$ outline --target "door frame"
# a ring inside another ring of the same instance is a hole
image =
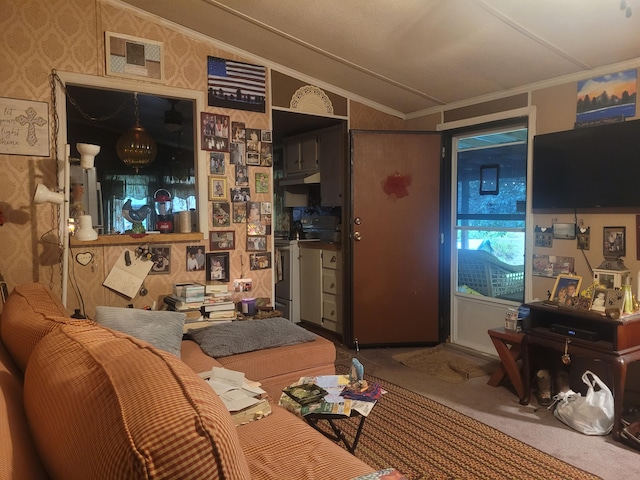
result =
[[[525,242],[525,281],[524,302],[530,301],[532,293],[532,282],[531,269],[526,266],[531,265],[533,250],[533,217],[531,209],[531,196],[533,145],[533,139],[535,135],[536,117],[536,106],[530,106],[516,109],[437,125],[437,130],[443,132],[443,152],[441,176],[442,176],[441,215],[443,219],[441,239],[441,297],[442,331],[448,341],[453,341],[456,325],[452,317],[454,311],[451,280],[457,268],[457,263],[453,261],[452,249],[454,244],[452,218],[452,183],[453,175],[452,140],[454,136],[478,130],[488,126],[492,127],[521,118],[526,117],[528,125],[527,166],[527,184]],[[504,310],[506,306],[504,301],[483,297],[475,300],[493,309],[498,308]],[[491,349],[484,353],[496,353]],[[501,319],[496,319],[497,324],[501,324]]]

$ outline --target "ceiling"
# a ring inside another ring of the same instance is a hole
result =
[[[320,88],[336,87],[400,117],[408,118],[429,109],[460,105],[509,91],[517,91],[527,85],[540,84],[561,77],[582,79],[640,66],[640,0],[325,0],[314,2],[294,0],[122,0],[132,5],[233,47],[230,51],[248,54],[248,59],[310,81],[317,78]]]

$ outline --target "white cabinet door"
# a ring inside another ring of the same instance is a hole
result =
[[[302,247],[300,250],[300,319],[320,326],[322,322],[322,250],[314,248],[306,248]]]

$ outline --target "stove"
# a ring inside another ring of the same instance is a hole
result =
[[[279,239],[275,238],[275,255],[279,256],[280,264],[281,268],[276,272],[275,285],[275,303],[276,309],[281,311],[283,317],[288,319],[294,323],[300,322],[300,295],[299,240]]]

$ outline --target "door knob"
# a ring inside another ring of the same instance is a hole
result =
[[[360,232],[355,232],[354,235],[354,240],[360,242],[362,238]]]

